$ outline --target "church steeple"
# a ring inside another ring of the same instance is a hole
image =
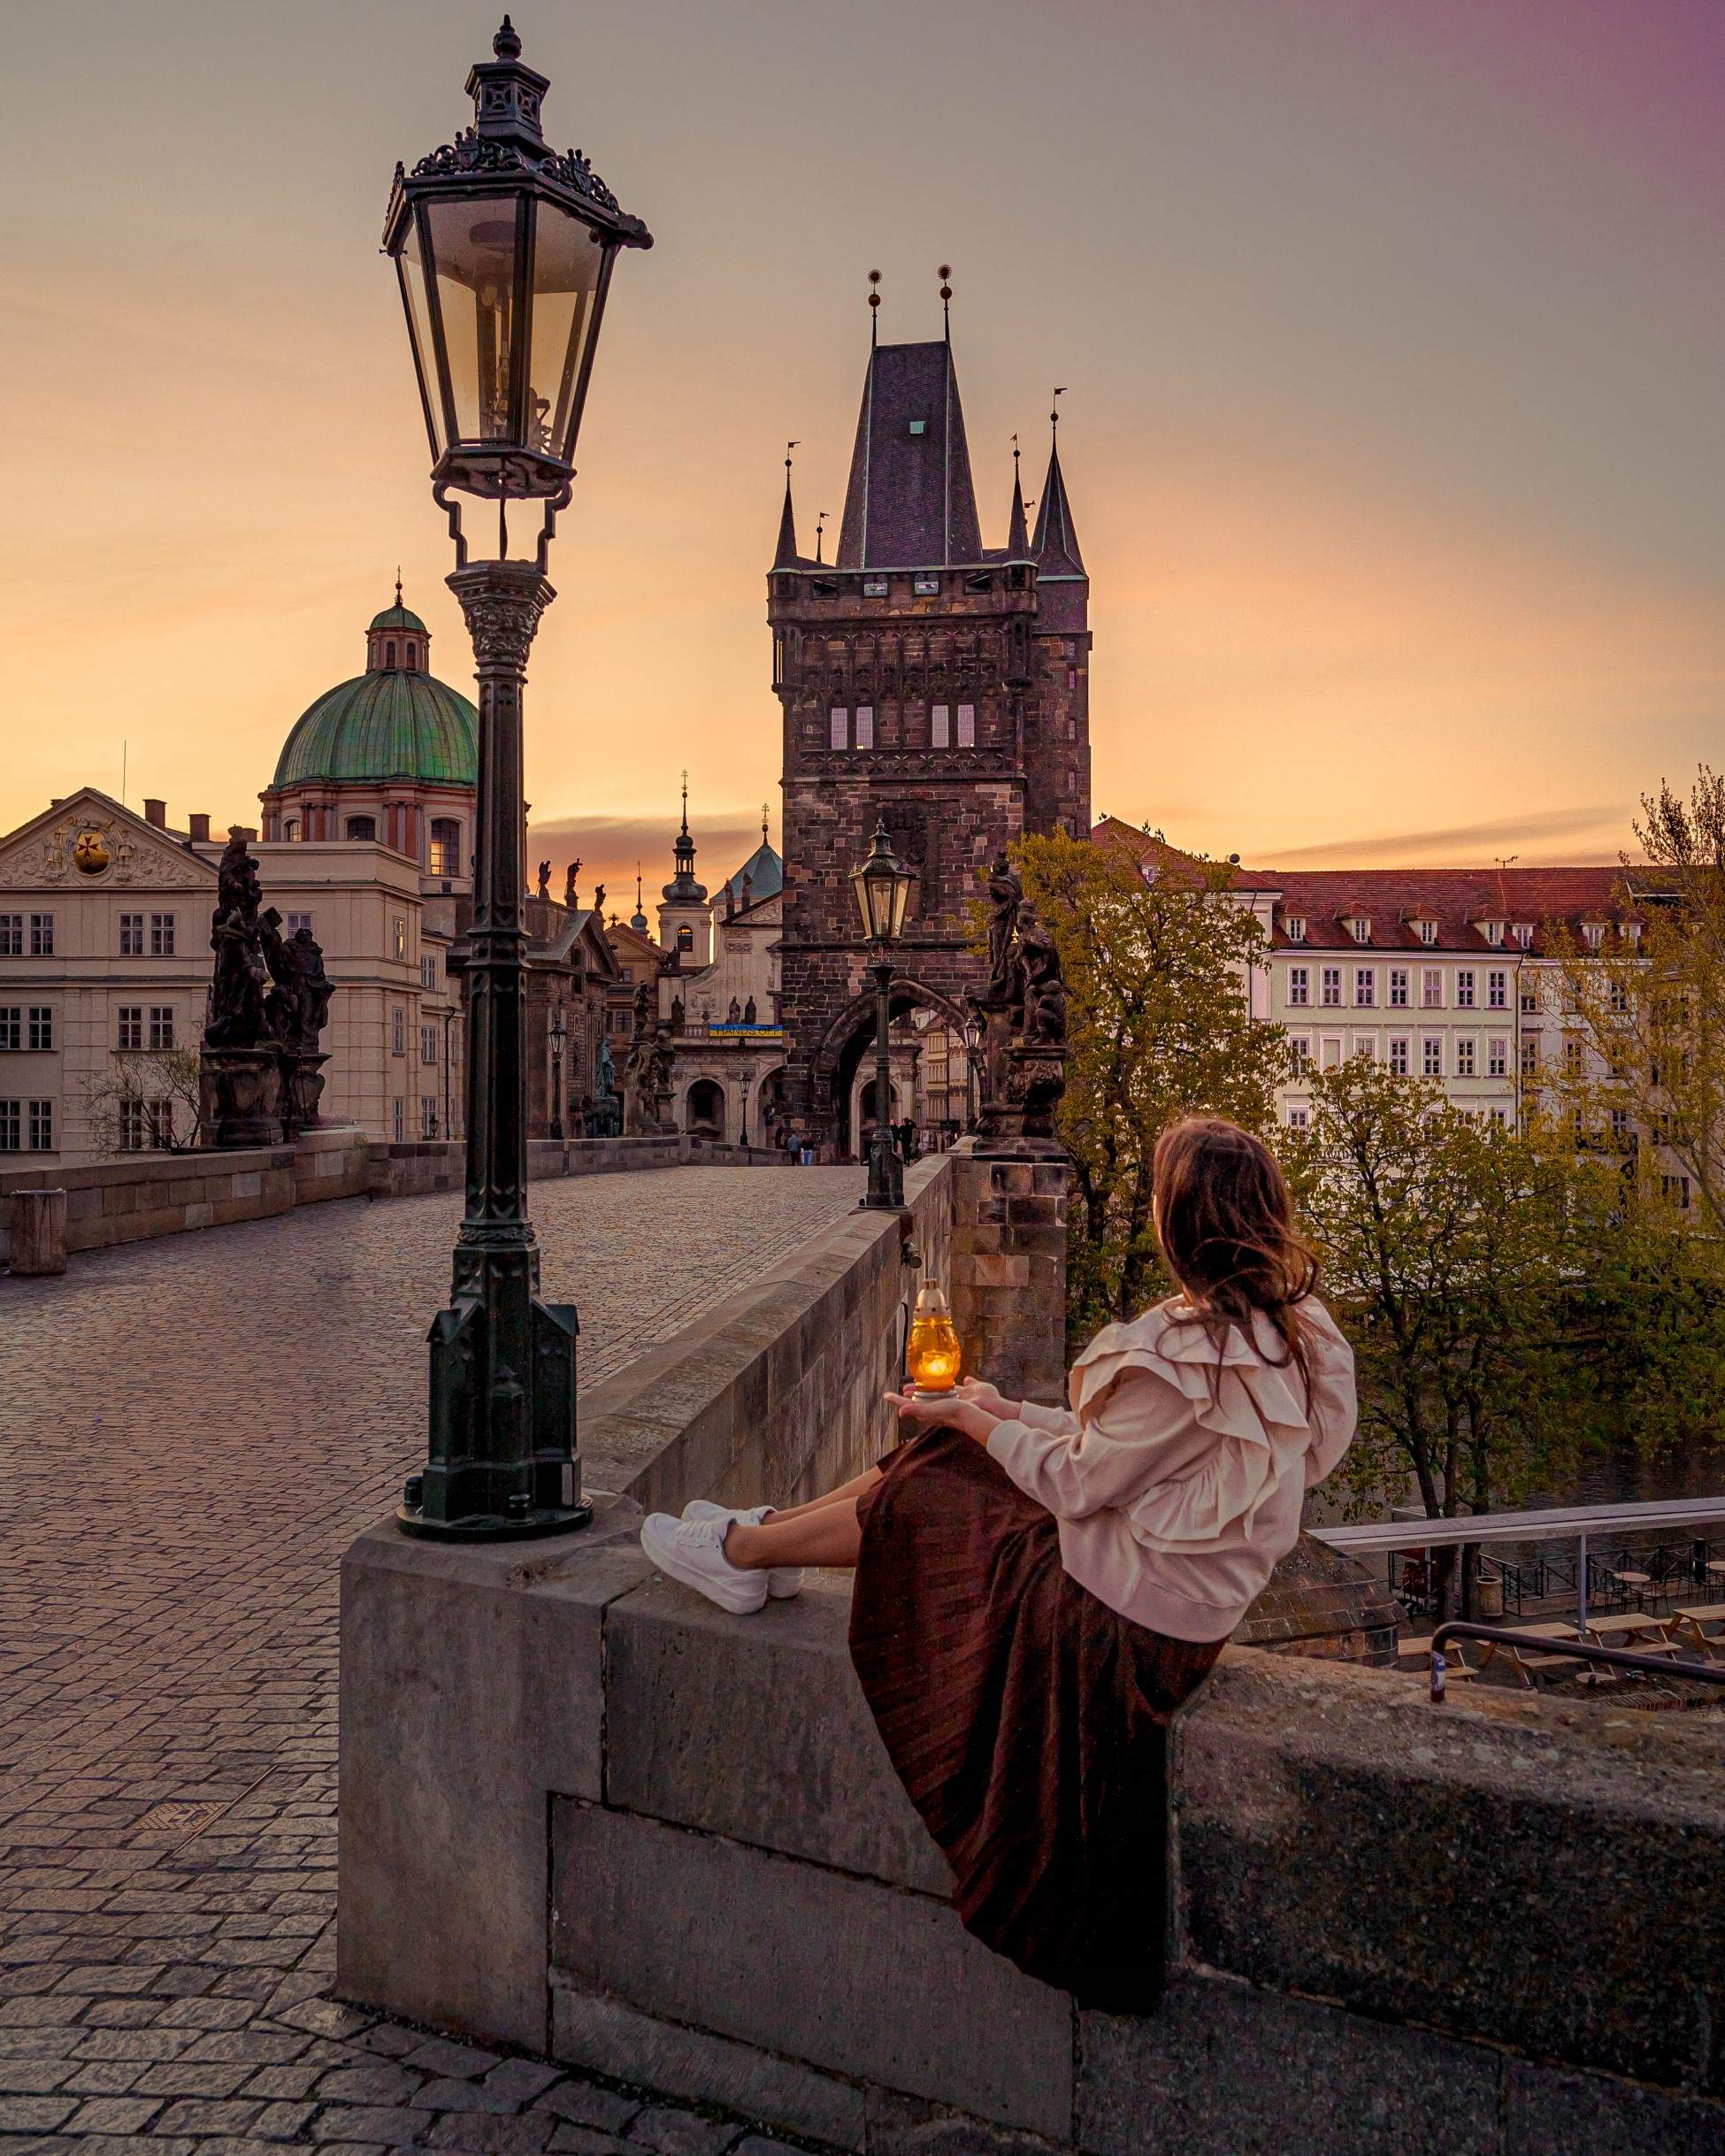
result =
[[[672,881],[663,887],[663,896],[672,903],[698,904],[705,901],[708,895],[705,887],[695,880],[694,865],[696,848],[689,829],[687,815],[687,774],[685,771],[682,782],[682,818],[680,829],[673,841],[675,872]]]
[[[704,966],[712,963],[712,909],[706,887],[696,879],[694,872],[695,846],[689,830],[687,813],[687,771],[683,772],[683,810],[681,826],[673,843],[676,874],[663,889],[663,901],[658,908],[659,943],[682,966]]]
[[[792,453],[799,442],[787,441],[785,464],[786,476],[781,521],[773,565],[774,569],[794,568],[799,561],[791,485]]]
[[[1031,553],[1020,474],[1020,452],[1016,434],[1013,437],[1013,495],[1007,550],[1007,559],[1015,561],[1031,559]]]
[[[1058,454],[1058,402],[1050,415],[1052,437],[1050,460],[1039,504],[1032,549],[1040,578],[1085,578],[1087,573],[1083,564]],[[1055,389],[1055,400],[1063,390]]]
[[[938,342],[870,345],[835,565],[844,569],[933,567],[978,562],[982,555],[980,530],[952,347],[945,334]]]

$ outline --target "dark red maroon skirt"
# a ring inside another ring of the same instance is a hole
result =
[[[1054,1517],[1022,1492],[978,1442],[942,1429],[916,1437],[883,1460],[884,1479],[857,1501],[862,1536],[850,1627],[851,1657],[894,1769],[955,1875],[954,1906],[968,1930],[1032,1976],[1074,1992],[1083,2004],[1130,2012],[1153,2005],[1160,1991],[1166,1953],[1166,1747],[1169,1720],[1212,1667],[1223,1646],[1170,1640],[1122,1617],[1064,1572]]]

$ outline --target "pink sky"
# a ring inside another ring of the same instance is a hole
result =
[[[1720,755],[1725,710],[1725,447],[1718,383],[1725,313],[1716,239],[1725,215],[1725,9],[1714,0],[1157,0],[713,6],[698,0],[532,1],[515,11],[559,141],[579,142],[660,243],[620,269],[529,694],[529,791],[557,862],[579,849],[617,896],[664,880],[683,767],[709,883],[748,851],[778,774],[763,590],[789,435],[804,518],[840,508],[866,336],[864,272],[884,271],[883,336],[932,334],[936,263],[956,265],[954,332],[987,541],[1002,539],[1013,430],[1039,445],[1050,383],[1068,383],[1062,449],[1092,582],[1096,807],[1254,862],[1611,858],[1641,789]],[[246,819],[299,710],[363,663],[362,628],[401,564],[445,679],[470,684],[395,295],[376,244],[390,170],[461,124],[464,67],[487,49],[492,15],[448,0],[61,2],[12,42],[7,274],[6,736],[0,825],[86,781],[130,794]]]

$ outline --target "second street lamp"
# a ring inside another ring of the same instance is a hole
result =
[[[410,1532],[472,1540],[556,1533],[586,1523],[575,1440],[575,1308],[539,1301],[539,1252],[526,1209],[526,1057],[522,705],[525,663],[540,617],[556,595],[544,572],[556,516],[569,503],[577,437],[614,260],[620,248],[651,245],[645,226],[624,212],[579,152],[554,153],[540,126],[547,79],[522,64],[520,41],[506,16],[487,61],[470,70],[474,125],[394,178],[383,247],[395,264],[432,457],[433,497],[448,514],[457,565],[448,582],[462,607],[479,665],[479,748],[474,884],[468,963],[465,1208],[454,1254],[452,1301],[432,1324],[429,1453],[424,1472],[409,1478],[398,1519]],[[455,495],[497,503],[497,557],[471,564]],[[511,498],[543,508],[533,559],[509,559],[508,505]]]
[[[977,1123],[976,1072],[977,1059],[983,1036],[983,1028],[972,1013],[964,1019],[962,1028],[962,1037],[965,1053],[966,1076],[966,1132],[974,1133]]]
[[[869,856],[849,877],[865,934],[871,950],[877,1004],[874,1132],[870,1146],[868,1188],[861,1205],[869,1209],[900,1209],[903,1204],[903,1164],[892,1126],[889,1029],[893,948],[901,937],[916,875],[896,858],[884,821],[878,823]]]
[[[548,1135],[552,1140],[560,1142],[564,1136],[563,1118],[563,1066],[567,1034],[561,1007],[554,1014],[549,1029],[549,1039],[552,1058],[552,1082]]]

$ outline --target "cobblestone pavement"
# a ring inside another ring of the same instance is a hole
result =
[[[0,2143],[93,2156],[143,2140],[150,2156],[280,2156],[284,2143],[353,2152],[356,2144],[605,2156],[711,2156],[750,2139],[745,2124],[686,2112],[354,2012],[326,1997],[334,1960],[337,1561],[348,1540],[388,1509],[422,1448],[427,1321],[445,1295],[456,1204],[443,1196],[372,1204],[357,1200],[78,1259],[59,1281],[0,1281]],[[583,1383],[606,1374],[848,1209],[861,1187],[858,1171],[691,1168],[534,1185],[547,1297],[579,1303]]]

